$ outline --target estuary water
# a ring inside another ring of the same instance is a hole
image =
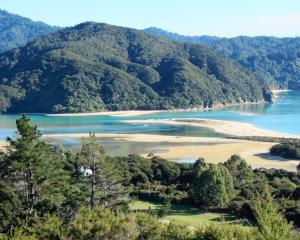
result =
[[[165,112],[132,117],[100,116],[50,116],[34,114],[29,115],[33,123],[37,125],[40,130],[44,134],[89,133],[87,132],[104,133],[152,133],[165,135],[218,137],[223,135],[207,128],[194,127],[188,126],[175,126],[163,124],[132,124],[121,122],[125,120],[162,119],[181,118],[192,118],[213,119],[235,121],[250,123],[257,127],[270,130],[296,135],[300,135],[300,91],[292,91],[288,92],[281,92],[276,102],[272,104],[262,104],[231,107],[216,110],[197,112]],[[5,115],[0,115],[0,140],[4,140],[8,136],[13,136],[15,132],[15,121],[20,115]]]

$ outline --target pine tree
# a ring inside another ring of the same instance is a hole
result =
[[[289,223],[281,212],[279,212],[278,207],[271,196],[271,192],[269,188],[265,186],[265,190],[262,194],[257,196],[251,203],[252,208],[255,214],[258,227],[258,239],[263,240],[290,240],[295,239],[292,233],[292,223]]]
[[[30,123],[30,119],[25,115],[16,121],[17,129],[17,135],[15,140],[10,138],[8,140],[10,144],[5,155],[5,168],[3,177],[9,181],[16,193],[20,195],[23,202],[24,213],[23,213],[26,220],[32,220],[38,213],[42,214],[49,209],[57,208],[65,200],[63,194],[67,177],[63,169],[63,163],[53,152],[52,146],[40,140],[39,139],[41,135],[36,126],[32,126]]]
[[[93,210],[96,202],[104,205],[110,207],[118,204],[122,202],[127,200],[126,193],[122,188],[117,177],[111,167],[106,158],[105,152],[101,144],[97,142],[94,134],[90,134],[88,141],[83,142],[78,158],[77,166],[80,170],[80,182],[85,183],[84,185],[87,189],[88,192],[90,205]]]

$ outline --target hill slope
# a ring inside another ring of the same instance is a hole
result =
[[[230,38],[222,38],[207,36],[185,36],[165,31],[161,29],[152,27],[144,30],[154,35],[159,36],[178,41],[192,43],[203,43],[213,48],[223,54],[237,61],[244,67],[251,71],[259,79],[261,83],[271,85],[272,87],[296,89],[300,89],[300,38],[287,38],[265,37],[245,37],[245,36]]]
[[[0,9],[0,53],[14,48],[23,45],[36,38],[54,31],[59,29],[56,27],[52,27],[48,25],[41,22],[35,22],[29,19],[13,14],[7,12]]]
[[[0,55],[0,112],[85,112],[107,110],[151,109],[163,109],[201,107],[209,107],[219,104],[225,104],[264,101],[263,91],[257,79],[239,65],[226,57],[220,55],[205,46],[179,43],[155,37],[142,31],[103,24],[89,22],[78,25],[72,28],[67,28],[40,38],[22,47],[7,52]]]

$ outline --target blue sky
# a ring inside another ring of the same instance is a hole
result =
[[[205,35],[228,36],[247,35],[254,36],[259,35],[288,36],[300,36],[300,0],[0,0],[0,8],[35,20],[39,20],[52,25],[65,26],[71,26],[84,21],[90,21],[103,22],[117,25],[142,29],[147,27],[154,26],[178,33],[189,35]]]

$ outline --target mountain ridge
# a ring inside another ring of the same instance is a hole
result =
[[[168,109],[202,107],[209,107],[220,104],[232,104],[250,102],[262,102],[266,94],[254,76],[249,72],[244,70],[240,65],[205,46],[194,44],[179,43],[155,37],[140,30],[109,25],[101,23],[86,22],[40,37],[24,46],[11,50],[0,55],[0,92],[1,112],[42,112],[49,113],[72,112],[87,112],[108,110],[161,109]]]
[[[19,15],[10,13],[8,11],[0,9],[0,53],[1,53],[26,44],[31,41],[43,35],[45,35],[51,32],[57,31],[60,27],[51,26],[44,23],[40,21],[34,21],[28,18],[23,17]]]
[[[300,37],[290,37],[282,38],[263,36],[251,37],[245,36],[241,36],[230,38],[224,38],[205,36],[187,36],[169,32],[158,28],[152,27],[143,30],[151,34],[173,40],[184,42],[188,42],[204,44],[214,49],[220,53],[236,61],[241,65],[253,73],[260,82],[274,88],[298,90],[300,89]]]

